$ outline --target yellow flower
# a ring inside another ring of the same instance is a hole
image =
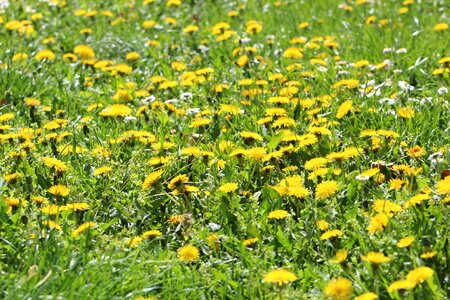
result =
[[[82,224],[72,232],[71,236],[73,237],[77,237],[78,236],[85,231],[96,227],[98,225],[94,222],[87,222]]]
[[[449,26],[448,24],[444,23],[440,23],[436,24],[433,28],[434,31],[439,32],[443,31],[448,30]]]
[[[325,231],[323,230],[328,230],[329,226],[329,224],[324,220],[319,220],[318,222],[317,220],[317,225],[320,230]]]
[[[406,151],[408,155],[408,156],[416,158],[420,157],[426,154],[426,151],[422,148],[421,147],[416,145],[417,146],[415,146],[411,148]]]
[[[43,224],[49,227],[49,228],[53,228],[60,231],[62,230],[62,227],[58,224],[55,222],[51,220],[48,220],[43,223]]]
[[[324,291],[325,296],[330,298],[334,300],[344,300],[349,299],[352,293],[353,289],[351,281],[345,278],[336,278],[330,281],[329,281]]]
[[[413,269],[407,275],[406,280],[410,281],[414,286],[418,285],[418,284],[422,283],[432,277],[434,273],[434,270],[428,267],[424,266]]]
[[[342,250],[338,250],[335,256],[335,258],[330,261],[334,263],[338,263],[342,264],[346,260],[348,255],[348,251],[344,249],[340,249]]]
[[[401,212],[403,210],[401,206],[388,200],[382,199],[375,200],[375,201],[373,205],[373,210],[379,213],[384,213],[389,216],[392,216],[392,212],[393,213]]]
[[[151,230],[144,232],[141,236],[144,238],[148,238],[157,236],[161,236],[162,234],[160,230]]]
[[[283,57],[287,58],[296,59],[300,59],[304,56],[303,55],[302,51],[298,48],[291,47],[291,48],[286,49],[283,53]]]
[[[404,290],[409,290],[413,288],[414,288],[414,284],[408,280],[402,279],[400,280],[394,281],[394,282],[390,284],[387,290],[390,293],[397,291]]]
[[[134,61],[140,58],[140,54],[138,52],[134,51],[135,52],[130,52],[126,54],[126,60],[130,61]]]
[[[28,54],[24,53],[18,53],[14,55],[12,59],[13,62],[17,61],[26,60],[28,58]]]
[[[225,193],[231,193],[238,189],[238,185],[239,184],[231,182],[233,183],[226,183],[222,185],[218,188],[219,191]]]
[[[58,184],[53,186],[48,189],[48,192],[56,196],[60,196],[64,197],[68,195],[70,192],[70,188],[69,188],[66,186]]]
[[[446,194],[450,194],[450,176],[446,176],[443,180],[439,181],[436,185],[436,193],[440,195]]]
[[[287,217],[289,215],[287,211],[283,210],[273,210],[275,211],[271,211],[268,215],[268,219],[283,219]]]
[[[312,170],[317,169],[323,167],[328,163],[328,159],[321,157],[317,157],[319,158],[314,158],[309,160],[305,162],[304,167],[307,170]]]
[[[95,56],[95,54],[92,48],[86,45],[78,45],[74,48],[73,53],[80,56],[81,57],[87,59],[96,57]]]
[[[53,51],[49,50],[41,50],[35,55],[35,59],[38,60],[43,60],[45,59],[50,60],[54,60],[56,57],[55,53]]]
[[[75,203],[71,203],[60,207],[60,209],[65,211],[69,210],[78,211],[84,211],[89,209],[90,207],[88,203],[76,202]]]
[[[183,33],[191,33],[195,32],[199,30],[199,27],[195,25],[189,25],[187,26],[183,29]]]
[[[142,189],[144,190],[149,188],[158,181],[161,177],[163,173],[163,170],[158,170],[148,174],[144,181],[142,185]]]
[[[124,117],[130,115],[132,111],[128,106],[121,104],[114,104],[109,106],[100,112],[100,115],[106,117]]]
[[[211,119],[205,118],[198,118],[189,124],[189,128],[198,128],[209,124],[213,121]]]
[[[338,119],[342,119],[349,111],[353,109],[353,105],[352,107],[353,102],[350,100],[346,100],[348,101],[344,101],[339,107],[337,111],[336,116]]]
[[[378,295],[372,292],[367,292],[363,294],[362,294],[354,299],[355,300],[371,300],[378,299]]]
[[[179,260],[186,262],[190,262],[195,261],[199,259],[200,253],[198,249],[194,246],[190,245],[186,245],[178,249],[178,252],[177,250]]]
[[[112,168],[108,166],[105,166],[97,168],[93,171],[93,175],[95,176],[102,175],[108,172],[112,171]]]
[[[401,117],[406,119],[410,119],[414,117],[415,116],[415,112],[413,108],[411,107],[402,107],[397,110],[397,114]]]
[[[366,256],[362,256],[362,260],[370,263],[375,265],[389,262],[392,259],[379,252],[369,252]]]
[[[437,255],[437,251],[427,251],[429,252],[425,252],[420,255],[420,258],[426,259],[430,259],[436,256]]]
[[[268,283],[274,283],[280,286],[284,284],[298,280],[298,277],[293,273],[289,271],[282,269],[277,269],[267,273],[264,277],[263,282]]]
[[[389,219],[387,215],[383,213],[380,213],[371,218],[368,228],[369,233],[375,233],[381,231],[383,231],[386,226],[387,226]]]
[[[330,230],[323,233],[320,237],[321,240],[326,240],[330,239],[334,237],[339,237],[343,234],[341,230],[336,229],[334,230]]]
[[[49,157],[44,157],[43,160],[44,164],[48,167],[55,171],[55,172],[60,173],[66,172],[68,168],[66,164],[63,162],[57,159]]]
[[[169,182],[168,187],[168,188],[172,190],[176,189],[181,185],[188,182],[189,180],[189,176],[185,174],[182,174],[175,177]]]
[[[405,248],[410,246],[415,240],[415,237],[411,236],[406,236],[408,237],[403,238],[397,242],[397,247],[401,248]]]
[[[315,191],[316,197],[320,198],[321,199],[325,199],[333,195],[339,190],[339,186],[337,182],[333,180],[328,180],[320,183],[316,186],[316,190]]]
[[[250,238],[243,241],[244,246],[246,247],[250,247],[256,244],[259,240],[257,237],[253,237],[255,238]]]

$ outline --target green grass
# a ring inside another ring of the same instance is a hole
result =
[[[450,30],[436,30],[437,23],[449,24],[449,5],[444,1],[417,1],[413,3],[393,1],[348,1],[184,1],[178,6],[170,6],[168,1],[89,1],[65,2],[11,1],[0,17],[0,182],[0,298],[15,299],[61,298],[66,299],[263,299],[351,299],[371,291],[381,299],[446,299],[450,297],[449,203],[450,181],[444,178],[450,159],[449,61]],[[296,281],[280,285],[263,280],[270,271],[280,268],[296,274]],[[336,278],[346,278],[351,285],[340,298],[329,292]],[[218,22],[226,22],[232,32],[229,38],[219,42],[212,29]],[[187,263],[177,251],[186,244],[198,248],[200,256]],[[96,57],[75,56],[76,62],[64,58],[80,45],[88,45]],[[382,252],[391,260],[378,266],[362,259],[370,252]],[[122,116],[103,116],[106,108],[120,103],[132,110]],[[423,266],[433,273],[421,282],[412,282],[410,271]],[[273,108],[284,109],[286,127],[276,125],[283,119],[277,112],[272,120],[262,121]],[[412,285],[407,291],[392,291],[393,282],[407,278]],[[71,189],[67,196],[54,196],[49,189],[59,183]],[[380,160],[388,164],[366,180],[358,180]],[[326,180],[338,183],[338,189],[322,194],[319,189]],[[326,158],[326,162],[316,171],[304,167],[315,158]],[[288,85],[298,88],[281,103],[273,102],[273,97],[283,96]],[[289,47],[300,48],[301,58],[289,58],[282,55]],[[57,158],[64,170],[58,173],[43,158]],[[396,243],[407,235],[416,238],[409,247],[399,248]],[[36,55],[43,49],[51,50],[55,59],[37,60]],[[142,185],[149,173],[163,170],[145,190]],[[275,210],[285,210],[289,216],[277,220],[269,216]],[[339,249],[347,251],[347,258],[340,263],[333,262]],[[232,192],[221,191],[219,187],[232,182],[239,186]],[[94,221],[94,227],[73,235],[76,228]],[[77,211],[69,206],[74,203],[86,203],[90,208]],[[259,22],[261,32],[248,30],[250,20]],[[342,117],[338,113],[347,99],[353,103]],[[358,80],[354,86],[334,86],[348,79]],[[141,55],[137,60],[126,60],[126,54],[135,51]],[[326,240],[322,234],[337,229],[339,235]],[[173,185],[173,178],[187,174],[187,181]],[[95,170],[106,165],[111,171],[95,176]],[[153,19],[158,25],[145,29],[142,22]],[[386,218],[387,222],[373,230],[376,218]],[[198,31],[182,33],[188,25],[198,25]],[[177,83],[166,89],[157,78]],[[81,10],[98,13],[91,17],[75,14]],[[209,119],[209,125],[194,126],[201,118]],[[122,63],[132,68],[130,72],[117,71]],[[147,238],[148,230],[159,230],[160,235]],[[378,199],[388,200],[380,208],[374,205]],[[423,198],[414,205],[409,201],[416,195]],[[245,132],[252,132],[256,138],[244,139]],[[321,220],[328,222],[328,230],[319,226]],[[251,85],[243,85],[241,79],[252,79]],[[159,47],[148,45],[150,40],[159,41]],[[185,68],[178,69],[171,63],[181,62]],[[301,37],[304,42],[292,44],[292,39]],[[36,202],[36,196],[45,197],[45,203]],[[60,210],[54,214],[47,213],[49,207]],[[394,189],[394,181],[401,180],[401,187]],[[149,163],[162,157],[167,159],[161,163]],[[176,24],[168,24],[167,17],[176,19]],[[367,130],[378,130],[376,134],[364,135]],[[249,62],[238,65],[245,54]],[[351,147],[358,149],[353,155],[348,155]],[[221,83],[226,85],[223,91],[216,90]],[[40,100],[31,106],[29,98]],[[294,195],[308,189],[302,197]],[[306,28],[297,26],[308,21]]]

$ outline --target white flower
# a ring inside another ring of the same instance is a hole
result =
[[[392,48],[384,48],[383,51],[383,53],[390,53],[392,50]]]
[[[355,179],[361,181],[366,181],[370,179],[370,177],[366,175],[360,175],[360,174],[356,176]]]
[[[221,227],[220,225],[212,222],[209,222],[207,226],[213,231],[218,231]]]
[[[156,100],[155,96],[151,95],[147,97],[143,99],[142,98],[142,103],[145,104],[151,103]]]
[[[403,53],[407,53],[407,49],[405,48],[401,48],[397,50],[396,51],[397,54]]]
[[[398,86],[401,90],[406,91],[410,91],[414,90],[414,87],[408,84],[407,82],[403,81],[399,81],[398,84]]]
[[[437,92],[439,95],[443,95],[447,93],[448,93],[448,88],[444,87],[440,87]]]
[[[135,121],[137,118],[133,116],[127,116],[124,118],[124,122],[128,122],[126,123],[130,122]]]
[[[190,115],[194,115],[199,113],[202,110],[199,108],[190,108],[186,110],[186,114]]]
[[[192,100],[193,96],[192,93],[188,92],[184,92],[186,93],[181,93],[180,98],[182,98],[180,99],[184,101],[188,100]]]

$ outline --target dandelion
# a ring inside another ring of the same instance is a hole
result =
[[[344,249],[342,249],[337,251],[335,257],[331,262],[335,263],[339,263],[340,264],[344,263],[347,258],[348,254],[348,251]]]
[[[392,282],[387,289],[389,293],[391,293],[397,291],[402,291],[409,290],[414,288],[414,284],[410,281],[408,280],[403,279]]]
[[[142,189],[144,190],[148,189],[156,183],[161,177],[163,173],[163,170],[156,170],[158,171],[154,171],[148,174],[144,180],[143,184],[142,185]]]
[[[57,196],[66,197],[70,192],[70,188],[69,188],[66,186],[58,184],[59,185],[55,185],[49,188],[48,191],[49,193],[54,195]]]
[[[128,106],[121,104],[115,104],[109,106],[100,112],[100,115],[106,117],[125,117],[131,114],[132,110]]]
[[[333,180],[328,180],[320,183],[316,186],[316,190],[315,191],[316,197],[320,198],[321,199],[325,199],[330,197],[336,193],[339,189],[339,186],[337,182]]]
[[[370,263],[376,265],[389,262],[392,259],[379,252],[369,252],[366,256],[362,256],[362,260]]]
[[[280,286],[284,284],[298,280],[298,277],[293,273],[289,271],[282,269],[276,269],[266,274],[263,279],[263,282],[268,283],[274,283]]]
[[[434,270],[428,267],[424,266],[413,269],[407,275],[406,280],[412,283],[414,287],[418,285],[431,278],[432,278],[433,274],[434,274]]]
[[[159,230],[151,230],[144,232],[141,236],[144,238],[150,238],[160,236],[162,235],[162,232]]]
[[[450,194],[450,176],[446,176],[443,180],[439,181],[436,185],[436,193],[440,195]]]
[[[108,166],[105,166],[97,168],[93,171],[93,175],[96,176],[103,175],[113,170],[112,169],[112,168]]]
[[[271,211],[268,215],[268,219],[283,219],[288,217],[288,212],[284,210],[273,210],[275,211]]]
[[[329,281],[324,291],[325,296],[330,298],[334,300],[343,300],[350,299],[353,289],[351,281],[345,278],[336,278],[330,281]]]
[[[225,193],[231,193],[237,190],[238,188],[238,184],[233,182],[231,183],[226,183],[222,185],[218,188],[219,191]]]
[[[448,30],[449,26],[448,24],[444,23],[440,23],[436,24],[433,28],[433,30],[437,32],[441,32],[447,30]]]
[[[35,55],[35,59],[40,61],[45,59],[48,60],[54,60],[56,57],[55,53],[53,51],[49,50],[41,50]]]
[[[72,237],[76,237],[80,235],[84,232],[88,230],[96,227],[98,225],[94,222],[87,222],[82,224],[74,230],[71,234]]]
[[[362,294],[354,299],[355,300],[371,300],[378,299],[378,295],[372,292],[367,292],[363,294]]]
[[[406,248],[410,246],[415,240],[415,237],[411,236],[406,236],[408,237],[403,238],[397,242],[397,247],[402,248]]]
[[[57,159],[49,157],[44,157],[43,160],[44,164],[48,167],[54,171],[58,173],[62,173],[67,171],[68,167],[65,163]]]
[[[341,230],[336,229],[334,230],[329,230],[323,233],[320,237],[321,240],[328,240],[334,237],[339,237],[343,234]]]
[[[429,251],[425,252],[420,255],[420,258],[426,259],[430,259],[435,257],[437,255],[437,251],[432,250],[434,251]]]
[[[199,252],[198,248],[192,245],[187,245],[178,249],[177,254],[178,252],[178,258],[180,261],[187,262],[192,262],[198,260],[200,256],[200,252]]]
[[[255,245],[259,240],[257,237],[253,237],[255,238],[250,238],[243,241],[244,246],[247,247],[251,247]]]
[[[78,45],[74,48],[73,53],[77,55],[85,59],[95,58],[95,54],[92,48],[86,45]]]

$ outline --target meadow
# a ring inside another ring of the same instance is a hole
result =
[[[443,0],[320,0],[246,1],[130,0],[126,1],[0,0],[0,299],[356,299],[450,299],[450,16],[450,2]]]

